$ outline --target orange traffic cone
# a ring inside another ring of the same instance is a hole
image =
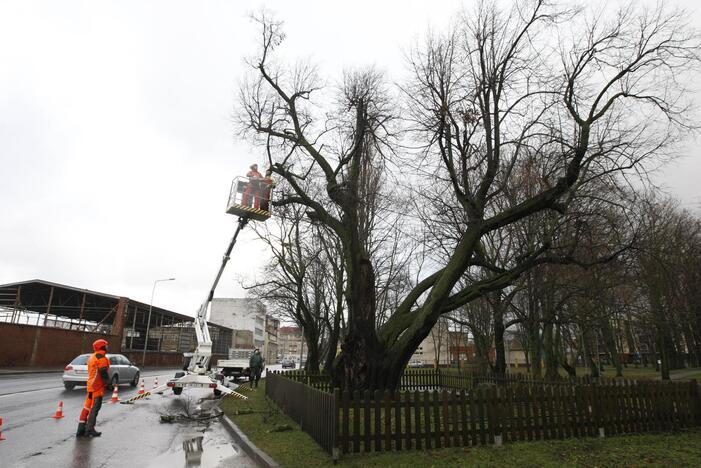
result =
[[[138,393],[136,394],[140,395],[145,393],[144,386],[144,379],[141,379],[140,387]]]
[[[63,412],[63,401],[60,401],[56,413],[51,417],[55,419],[59,419],[64,417]]]
[[[5,440],[6,440],[2,435],[1,426],[2,428],[2,423],[3,421],[1,417],[0,419],[0,441]]]
[[[115,384],[110,402],[113,403],[117,403],[120,401],[118,397],[118,388]]]
[[[154,387],[154,389],[158,387],[158,378],[156,377],[154,381],[153,389]]]

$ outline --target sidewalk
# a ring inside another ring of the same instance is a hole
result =
[[[0,376],[3,375],[29,374],[36,373],[62,373],[64,369],[62,368],[0,368]]]

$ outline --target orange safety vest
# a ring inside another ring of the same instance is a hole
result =
[[[105,368],[109,369],[110,364],[104,352],[100,350],[92,354],[88,360],[88,370],[87,391],[95,393],[99,396],[104,393],[104,390],[108,383],[109,382],[104,382],[98,369]]]

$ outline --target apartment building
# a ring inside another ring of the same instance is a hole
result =
[[[286,358],[291,358],[301,366],[303,366],[306,359],[307,347],[303,339],[302,331],[299,327],[289,326],[279,327],[278,336],[279,354]],[[302,360],[300,363],[300,354]]]
[[[275,364],[280,356],[278,335],[279,333],[280,323],[279,319],[275,318],[270,315],[266,315],[265,328],[265,339],[263,355],[267,364]]]

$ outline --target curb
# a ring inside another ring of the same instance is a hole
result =
[[[15,375],[26,374],[43,373],[47,374],[50,373],[63,373],[64,371],[63,369],[51,370],[6,370],[2,369],[4,370],[0,370],[0,376],[7,375]]]
[[[259,466],[267,468],[278,468],[282,467],[267,454],[252,443],[250,440],[228,416],[222,414],[222,423],[231,435],[233,440],[243,449],[245,453],[255,461]]]

